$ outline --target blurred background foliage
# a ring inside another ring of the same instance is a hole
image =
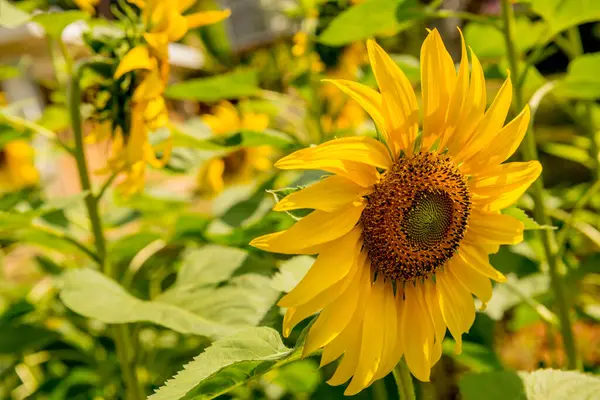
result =
[[[143,163],[142,187],[132,193],[119,189],[128,181],[122,169],[106,169],[119,138],[101,134],[104,121],[128,126],[138,71],[114,80],[116,65],[141,38],[135,27],[144,2],[99,0],[0,0],[0,399],[141,399],[155,392],[153,400],[192,398],[272,399],[341,399],[344,388],[326,386],[334,367],[318,368],[318,355],[299,361],[305,322],[285,340],[280,337],[282,312],[274,303],[304,275],[313,258],[266,254],[247,246],[253,237],[287,228],[302,215],[271,212],[274,201],[320,177],[313,172],[281,172],[271,168],[275,159],[299,148],[348,135],[376,135],[374,126],[360,107],[322,78],[350,79],[376,87],[366,56],[365,39],[376,36],[417,89],[420,81],[419,49],[428,28],[438,28],[456,62],[460,55],[459,25],[467,43],[483,62],[491,101],[513,61],[521,73],[512,72],[519,101],[532,106],[534,131],[546,187],[546,204],[557,241],[556,253],[566,293],[581,370],[591,374],[557,371],[568,365],[539,231],[528,231],[524,243],[501,249],[490,262],[509,277],[509,283],[495,287],[493,298],[466,336],[462,355],[455,355],[451,339],[446,339],[443,358],[434,368],[431,383],[418,385],[418,399],[593,399],[600,392],[600,381],[591,375],[600,373],[600,147],[600,2],[593,0],[527,0],[514,2],[517,60],[511,59],[505,38],[501,2],[497,0],[279,0],[204,0],[188,2],[193,12],[231,8],[229,19],[188,31],[179,41],[169,43],[166,86],[160,95],[169,121],[150,127],[149,142],[158,159],[171,151],[165,166]],[[92,56],[108,58],[109,64],[95,64],[81,75],[83,128],[92,188],[79,185],[68,96],[76,61]],[[107,243],[105,256],[96,252],[88,225],[87,200],[96,198]],[[359,399],[397,399],[393,378],[388,377],[358,395]],[[527,194],[518,205],[530,215],[534,204]],[[102,274],[101,264],[110,264],[113,273]]]

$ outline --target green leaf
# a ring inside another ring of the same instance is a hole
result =
[[[600,53],[592,53],[581,55],[570,62],[566,76],[558,82],[554,90],[557,96],[576,99],[584,99],[591,100],[600,98],[600,74],[597,72],[600,71]],[[600,9],[600,2],[598,2],[599,7]]]
[[[479,344],[465,341],[463,342],[462,351],[459,355],[455,353],[455,347],[456,343],[452,340],[446,339],[443,343],[443,352],[444,354],[453,358],[459,363],[467,367],[474,372],[482,372],[495,371],[501,368],[501,364],[495,352],[489,348]]]
[[[398,7],[405,1],[391,0],[368,0],[351,7],[338,15],[321,34],[318,39],[321,43],[330,46],[341,46],[356,41],[361,41],[370,37],[383,33],[396,33],[400,28],[396,15]]]
[[[295,187],[291,187],[271,190],[267,190],[267,194],[268,193],[272,194],[276,202],[278,202],[285,197],[306,187],[307,186],[297,186]],[[304,217],[309,214],[314,210],[310,209],[298,209],[296,210],[286,211],[286,213],[296,220],[298,220]]]
[[[471,47],[478,58],[483,59],[489,58],[494,59],[504,57],[506,53],[505,41],[501,31],[492,25],[470,22],[464,29],[464,33],[466,44]],[[532,22],[528,18],[517,18],[515,22],[515,27],[519,40],[515,42],[518,51],[523,52],[527,51],[535,46],[540,40],[545,28],[545,24],[538,22]]]
[[[67,11],[44,13],[38,14],[32,17],[31,20],[41,25],[45,30],[47,35],[55,39],[59,39],[64,29],[69,25],[79,20],[85,20],[89,19],[89,15],[83,11],[71,10],[72,11]]]
[[[0,335],[0,354],[18,354],[22,352],[28,351],[32,352],[37,350],[58,339],[58,335],[54,332],[44,328],[32,325],[7,325],[1,324],[0,329],[3,335]]]
[[[521,399],[526,400],[539,400],[592,399],[597,397],[600,387],[600,378],[594,376],[573,371],[563,371],[548,369],[543,369],[530,372],[522,372],[504,371],[465,375],[459,382],[460,392],[464,400],[484,399],[489,400]]]
[[[288,361],[295,356],[299,356],[298,352],[284,346],[280,336],[275,330],[265,327],[257,327],[242,331],[230,337],[216,341],[201,354],[188,364],[174,377],[150,396],[148,400],[208,399],[212,399],[222,394],[253,377],[259,376],[271,369]]]
[[[42,115],[37,122],[37,124],[49,130],[54,132],[58,132],[67,129],[70,125],[68,110],[65,106],[51,105],[45,107]]]
[[[6,0],[0,0],[0,26],[8,28],[14,28],[19,26],[26,22],[31,18],[30,15],[16,7]]]
[[[16,67],[8,65],[0,65],[0,81],[10,79],[17,77],[21,75],[21,71]],[[0,7],[2,7],[1,3],[0,2]]]
[[[525,211],[515,206],[512,206],[503,210],[502,209],[502,214],[511,216],[517,219],[522,222],[523,222],[525,230],[549,230],[556,229],[555,227],[544,225],[540,225],[534,220],[527,215]]]
[[[272,277],[272,286],[279,291],[286,293],[290,292],[304,276],[313,264],[315,260],[314,257],[303,255],[299,256],[293,257],[281,264],[279,271]]]
[[[108,323],[127,323],[141,321],[148,321],[185,334],[193,334],[216,338],[231,334],[245,327],[256,325],[276,300],[278,293],[270,285],[270,280],[266,277],[253,274],[247,274],[230,279],[226,285],[218,285],[242,265],[246,257],[245,252],[237,249],[229,249],[217,246],[208,246],[202,250],[188,253],[176,282],[171,288],[152,301],[144,301],[133,296],[115,282],[98,272],[90,269],[68,270],[63,275],[63,284],[60,296],[63,302],[74,311],[82,315]]]
[[[244,130],[216,136],[210,135],[206,128],[196,123],[192,125],[182,126],[174,132],[174,145],[201,150],[228,151],[233,151],[242,147],[254,147],[266,145],[278,148],[290,150],[297,142],[289,135],[273,129],[267,129],[261,132],[256,131]]]
[[[492,298],[485,309],[484,313],[494,320],[501,320],[505,312],[523,301],[521,295],[532,298],[547,292],[549,285],[549,277],[541,273],[537,273],[518,279],[512,274],[508,275],[507,278],[510,285],[506,284],[499,284],[494,287]],[[515,291],[515,288],[518,292],[518,295]]]
[[[530,0],[531,8],[534,12],[541,16],[547,23],[547,29],[544,36],[545,41],[550,40],[557,34],[573,26],[600,20],[600,3],[596,0]]]
[[[182,100],[193,100],[205,102],[214,102],[225,99],[233,99],[241,97],[253,96],[258,93],[259,89],[258,84],[258,75],[256,71],[244,69],[213,77],[193,79],[171,85],[166,90],[165,95],[170,98]]]
[[[313,359],[303,359],[290,364],[285,365],[278,370],[276,377],[273,382],[287,391],[287,392],[295,394],[311,394],[314,392],[321,382],[321,375],[318,364]]]

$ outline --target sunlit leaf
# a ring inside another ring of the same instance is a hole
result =
[[[49,36],[56,39],[60,37],[64,29],[69,25],[77,21],[89,19],[89,15],[82,11],[73,10],[69,11],[56,12],[42,13],[32,16],[31,20],[41,25]]]
[[[529,0],[532,10],[543,18],[547,23],[548,27],[544,34],[545,41],[550,40],[557,34],[573,26],[600,20],[600,3],[596,0]]]
[[[191,100],[209,102],[214,102],[225,99],[235,99],[241,97],[252,96],[257,94],[259,90],[257,72],[253,70],[238,70],[230,73],[212,77],[192,79],[170,85],[165,92],[166,96],[174,99],[185,100]]]
[[[401,28],[397,19],[397,9],[405,0],[367,0],[351,7],[337,16],[321,34],[318,39],[321,43],[331,46],[341,46],[351,42],[360,41],[376,35],[387,33],[392,34],[397,32]]]
[[[464,33],[466,44],[471,47],[478,58],[484,59],[488,58],[495,59],[504,57],[506,53],[506,45],[505,40],[501,31],[492,25],[473,22],[466,25],[464,29]],[[519,39],[514,43],[519,51],[524,52],[535,46],[540,40],[545,28],[545,24],[538,22],[533,22],[526,18],[517,18],[515,22],[515,28]]]
[[[558,96],[576,99],[586,99],[590,100],[600,98],[600,74],[597,72],[600,71],[600,53],[590,53],[578,57],[569,64],[566,76],[556,84],[555,92]],[[600,1],[599,4],[599,15],[600,13]]]
[[[272,277],[272,286],[282,292],[287,293],[291,291],[304,276],[309,269],[313,264],[315,260],[313,257],[303,255],[290,258],[290,259],[282,263],[277,273]]]
[[[551,226],[539,225],[537,222],[527,215],[525,211],[515,206],[512,206],[503,210],[502,209],[502,214],[509,215],[517,219],[523,223],[525,230],[537,230],[552,229],[556,229]]]
[[[549,283],[549,277],[541,272],[517,279],[513,274],[508,275],[507,278],[510,285],[506,284],[499,284],[494,286],[493,295],[484,312],[494,320],[501,320],[506,311],[523,301],[523,296],[533,298],[548,291]]]
[[[563,371],[548,369],[542,369],[531,372],[500,371],[465,375],[459,382],[460,392],[465,400],[485,399],[494,400],[516,399],[531,400],[538,400],[591,399],[595,398],[600,390],[600,378],[591,375],[573,371]]]
[[[14,28],[28,21],[31,17],[30,15],[16,7],[7,0],[0,0],[0,26],[8,28]]]
[[[459,363],[467,367],[474,372],[486,372],[501,369],[501,365],[495,352],[489,348],[480,344],[464,341],[462,345],[462,351],[460,354],[456,354],[455,349],[456,344],[453,340],[447,339],[443,343],[443,353],[448,356],[454,358]]]
[[[216,341],[175,376],[150,396],[148,400],[208,399],[212,399],[224,393],[251,378],[262,375],[270,369],[296,358],[300,355],[284,345],[280,336],[275,330],[265,327],[246,329],[230,337]]]

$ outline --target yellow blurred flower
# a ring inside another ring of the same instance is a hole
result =
[[[78,8],[86,12],[91,15],[95,15],[96,10],[95,9],[99,2],[99,0],[73,0],[73,1]]]
[[[292,54],[297,57],[301,56],[305,53],[307,48],[308,36],[306,32],[300,31],[293,35],[293,41]]]
[[[198,177],[199,192],[204,195],[212,196],[218,194],[227,186],[231,184],[245,182],[249,180],[258,172],[270,170],[272,163],[271,158],[274,152],[272,147],[264,145],[260,146],[239,148],[229,153],[215,157],[207,161],[200,170]],[[259,132],[264,131],[269,126],[269,119],[267,115],[253,112],[245,112],[241,113],[230,103],[225,101],[214,107],[213,114],[202,115],[202,119],[211,129],[214,135],[224,135],[236,132],[243,129]]]
[[[36,185],[39,180],[39,173],[33,164],[34,152],[31,146],[24,140],[14,140],[7,143],[0,151],[0,192],[15,191],[27,187]]]
[[[162,0],[136,0],[132,2],[142,9],[142,19],[145,29],[143,36],[144,42],[132,48],[121,60],[114,75],[115,79],[121,78],[124,74],[135,71],[137,83],[131,99],[131,113],[128,133],[118,128],[113,134],[112,156],[108,160],[108,170],[115,172],[124,172],[127,178],[119,185],[125,195],[133,194],[143,189],[145,178],[145,165],[149,164],[157,169],[163,167],[169,159],[172,148],[171,138],[156,146],[152,146],[149,141],[149,132],[166,127],[168,123],[168,113],[163,95],[169,77],[168,50],[168,43],[182,38],[189,29],[218,22],[231,15],[229,10],[193,13],[185,16],[181,14],[196,1],[184,0],[169,2]],[[155,154],[158,150],[164,155],[158,160]]]

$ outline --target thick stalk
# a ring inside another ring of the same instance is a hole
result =
[[[556,239],[553,230],[545,229],[540,232],[548,267],[552,288],[555,296],[561,332],[568,361],[567,365],[568,369],[578,369],[580,365],[573,332],[569,306],[566,296],[561,274],[559,272],[559,263]],[[514,13],[510,0],[502,0],[503,31],[509,64],[513,75],[517,81],[519,80],[518,53],[515,46],[516,40],[515,22]],[[541,225],[551,225],[551,219],[547,211],[544,200],[544,186],[542,176],[532,186],[531,194],[534,202],[534,216]],[[538,160],[537,149],[533,132],[529,129],[520,148],[524,160]],[[523,93],[521,87],[517,87],[515,94],[515,105],[518,110],[522,109],[524,105]]]
[[[86,193],[85,202],[95,243],[97,257],[103,271],[108,277],[115,278],[114,273],[106,258],[106,243],[98,206],[99,199],[93,195],[86,160],[80,109],[80,103],[81,95],[79,87],[81,72],[89,63],[84,61],[79,63],[74,67],[70,82],[68,95],[69,109],[75,144],[74,155],[77,165],[81,187]],[[134,354],[132,352],[134,348],[131,344],[131,338],[128,325],[112,325],[111,330],[115,343],[116,350],[126,387],[127,397],[131,400],[141,400],[146,397],[137,379],[135,368]]]
[[[411,374],[409,369],[403,357],[395,367],[392,372],[397,386],[399,398],[401,400],[416,400],[415,390]]]

